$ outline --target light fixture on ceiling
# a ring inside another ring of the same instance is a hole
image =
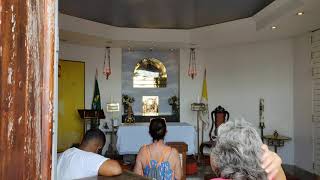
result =
[[[271,29],[273,30],[277,29],[277,26],[272,26]]]
[[[304,15],[304,12],[302,10],[301,12],[297,12],[296,15],[300,16]]]

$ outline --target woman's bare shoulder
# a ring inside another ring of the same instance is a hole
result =
[[[171,151],[169,155],[171,160],[172,159],[174,161],[179,160],[179,153],[176,148],[173,148],[172,146]]]
[[[178,155],[179,153],[177,149],[173,147],[171,149],[171,153],[174,155]]]
[[[141,155],[145,153],[146,153],[147,149],[147,146],[149,145],[145,145],[141,146],[141,147],[138,153],[138,155],[142,154]]]

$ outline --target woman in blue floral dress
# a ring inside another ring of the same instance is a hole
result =
[[[180,180],[182,175],[182,171],[181,164],[177,150],[168,146],[164,142],[164,138],[167,132],[167,129],[165,120],[160,118],[156,118],[150,121],[149,132],[154,142],[148,145],[144,145],[140,150],[137,156],[134,171],[137,174],[148,177],[152,179],[161,180],[171,180],[175,179]]]

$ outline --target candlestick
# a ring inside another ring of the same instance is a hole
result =
[[[264,122],[260,122],[259,125],[259,126],[261,133],[261,137],[263,143],[264,137],[264,131],[263,133],[265,126]]]
[[[263,122],[264,124],[264,99],[262,98],[260,98],[259,103],[259,119],[260,123]]]
[[[260,98],[259,103],[259,127],[261,131],[261,136],[263,142],[264,131],[263,133],[265,127],[264,114],[264,99],[262,98]]]

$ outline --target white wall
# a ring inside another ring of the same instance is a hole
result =
[[[294,126],[295,148],[295,164],[299,167],[307,170],[311,172],[313,171],[312,165],[313,161],[313,153],[312,130],[312,82],[311,73],[312,73],[310,61],[310,37],[308,34],[301,36],[294,39],[293,47],[294,49],[294,92],[293,96],[294,100]]]
[[[266,125],[265,134],[271,134],[275,129],[282,135],[288,136],[292,138],[294,134],[293,130],[294,126],[293,117],[293,52],[291,40],[282,40],[278,41],[262,42],[257,43],[240,45],[233,47],[210,50],[205,51],[203,56],[207,70],[207,76],[209,103],[210,112],[220,104],[230,112],[231,119],[243,117],[254,125],[258,129],[259,117],[258,112],[259,97],[265,98],[265,117]],[[279,148],[278,152],[286,164],[294,164],[294,141],[289,141],[284,147]],[[273,146],[268,148],[273,150]]]
[[[115,102],[121,102],[121,48],[111,48],[111,61],[112,73],[108,81],[103,74],[103,65],[105,52],[104,48],[89,47],[72,44],[65,43],[61,42],[60,45],[59,59],[66,60],[77,61],[81,61],[85,62],[85,108],[91,109],[91,106],[94,88],[94,83],[96,68],[98,69],[98,80],[101,98],[101,105],[106,113],[106,104],[112,100]],[[107,113],[105,120],[101,120],[100,127],[101,129],[105,122],[109,122],[111,115]],[[109,138],[107,136],[107,144],[104,149],[106,149],[109,142]],[[115,115],[120,119],[120,114]]]
[[[196,55],[197,69],[198,75],[192,80],[188,75],[189,58],[190,54],[190,50],[188,49],[180,49],[180,121],[183,122],[187,122],[195,126],[197,124],[196,117],[196,113],[192,111],[191,110],[191,104],[198,101],[201,96],[204,67],[203,66],[204,62],[203,51],[196,50]]]

